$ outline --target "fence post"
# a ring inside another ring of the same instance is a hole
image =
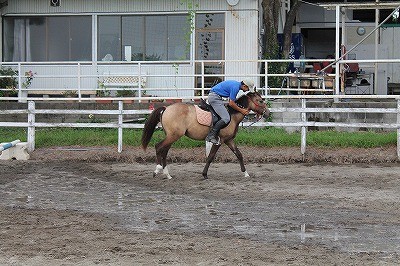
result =
[[[118,121],[118,153],[120,153],[122,152],[123,132],[122,126],[123,122],[123,101],[118,101],[119,110]]]
[[[400,120],[400,99],[398,99],[397,102],[397,125],[398,123],[397,132],[397,154],[399,161],[400,159],[400,126],[399,128]]]
[[[82,63],[78,62],[77,69],[78,73],[77,74],[78,83],[77,81],[78,93],[79,102],[81,102],[81,96],[82,98],[81,91],[81,64]]]
[[[264,70],[264,82],[265,92],[265,96],[267,96],[266,90],[267,91],[269,87],[268,84],[268,63],[269,62],[265,61]]]
[[[28,151],[29,153],[34,151],[35,147],[35,102],[33,101],[29,101],[28,104],[28,134],[27,138],[28,146]]]
[[[304,161],[304,157],[306,150],[306,139],[307,127],[305,126],[306,120],[306,114],[305,110],[303,110],[301,113],[301,120],[303,125],[301,128],[301,154],[303,155],[303,159]],[[301,105],[302,109],[304,109],[306,108],[306,99],[304,98],[302,99],[301,100]]]
[[[138,66],[138,93],[139,101],[141,104],[141,99],[140,99],[142,96],[142,75],[141,64],[139,61]]]
[[[22,79],[22,75],[25,75],[21,73],[22,67],[21,68],[21,64],[19,61],[18,66],[18,102],[25,103],[27,102],[27,96],[28,96],[27,92],[22,89],[23,85]]]

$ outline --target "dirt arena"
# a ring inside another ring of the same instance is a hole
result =
[[[204,147],[190,150],[172,149],[170,153],[170,172],[172,180],[152,176],[155,166],[153,148],[145,152],[136,148],[127,148],[119,155],[115,147],[39,149],[32,153],[30,161],[0,161],[0,265],[247,265],[398,265],[400,261],[400,164],[397,160],[396,148],[322,150],[309,148],[305,157],[301,156],[299,148],[279,148],[269,149],[241,147],[250,178],[244,177],[236,160],[229,150],[222,148],[215,163],[211,165],[207,180],[202,180],[201,174],[204,164]]]

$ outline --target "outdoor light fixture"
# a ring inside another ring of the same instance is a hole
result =
[[[55,7],[59,7],[60,5],[61,0],[50,0],[50,6]]]
[[[361,36],[365,34],[366,32],[365,28],[361,26],[357,28],[357,34]]]

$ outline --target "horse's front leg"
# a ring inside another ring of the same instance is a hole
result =
[[[203,172],[202,174],[204,179],[208,179],[208,177],[207,175],[209,167],[211,163],[214,159],[217,152],[221,145],[212,145],[212,147],[206,161],[205,168],[204,166]]]
[[[250,176],[247,172],[245,167],[242,154],[233,140],[234,139],[228,140],[230,141],[225,142],[226,144],[232,151],[236,156],[238,159],[240,164],[241,170],[244,173],[245,177],[250,177]]]

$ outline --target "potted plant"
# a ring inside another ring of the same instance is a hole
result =
[[[1,67],[0,70],[0,76],[7,76],[5,77],[1,77],[0,80],[0,88],[4,90],[0,90],[0,97],[14,97],[18,95],[18,91],[16,89],[18,83],[17,80],[16,76],[18,76],[18,71],[14,70],[11,68],[7,68]]]
[[[96,91],[96,97],[100,97],[98,98],[105,97],[109,97],[111,93],[110,92],[107,88],[108,87],[105,87],[103,82],[99,81],[98,82],[98,89]],[[110,103],[113,101],[109,100],[96,99],[96,102],[105,103]]]
[[[116,94],[117,97],[135,97],[136,95],[136,91],[134,90],[132,90],[124,88],[122,90],[118,90]],[[123,100],[124,103],[131,103],[134,101],[132,100]]]
[[[66,98],[75,98],[79,95],[78,94],[76,90],[66,90],[62,92],[62,95]],[[68,102],[73,102],[73,100],[69,100]]]

